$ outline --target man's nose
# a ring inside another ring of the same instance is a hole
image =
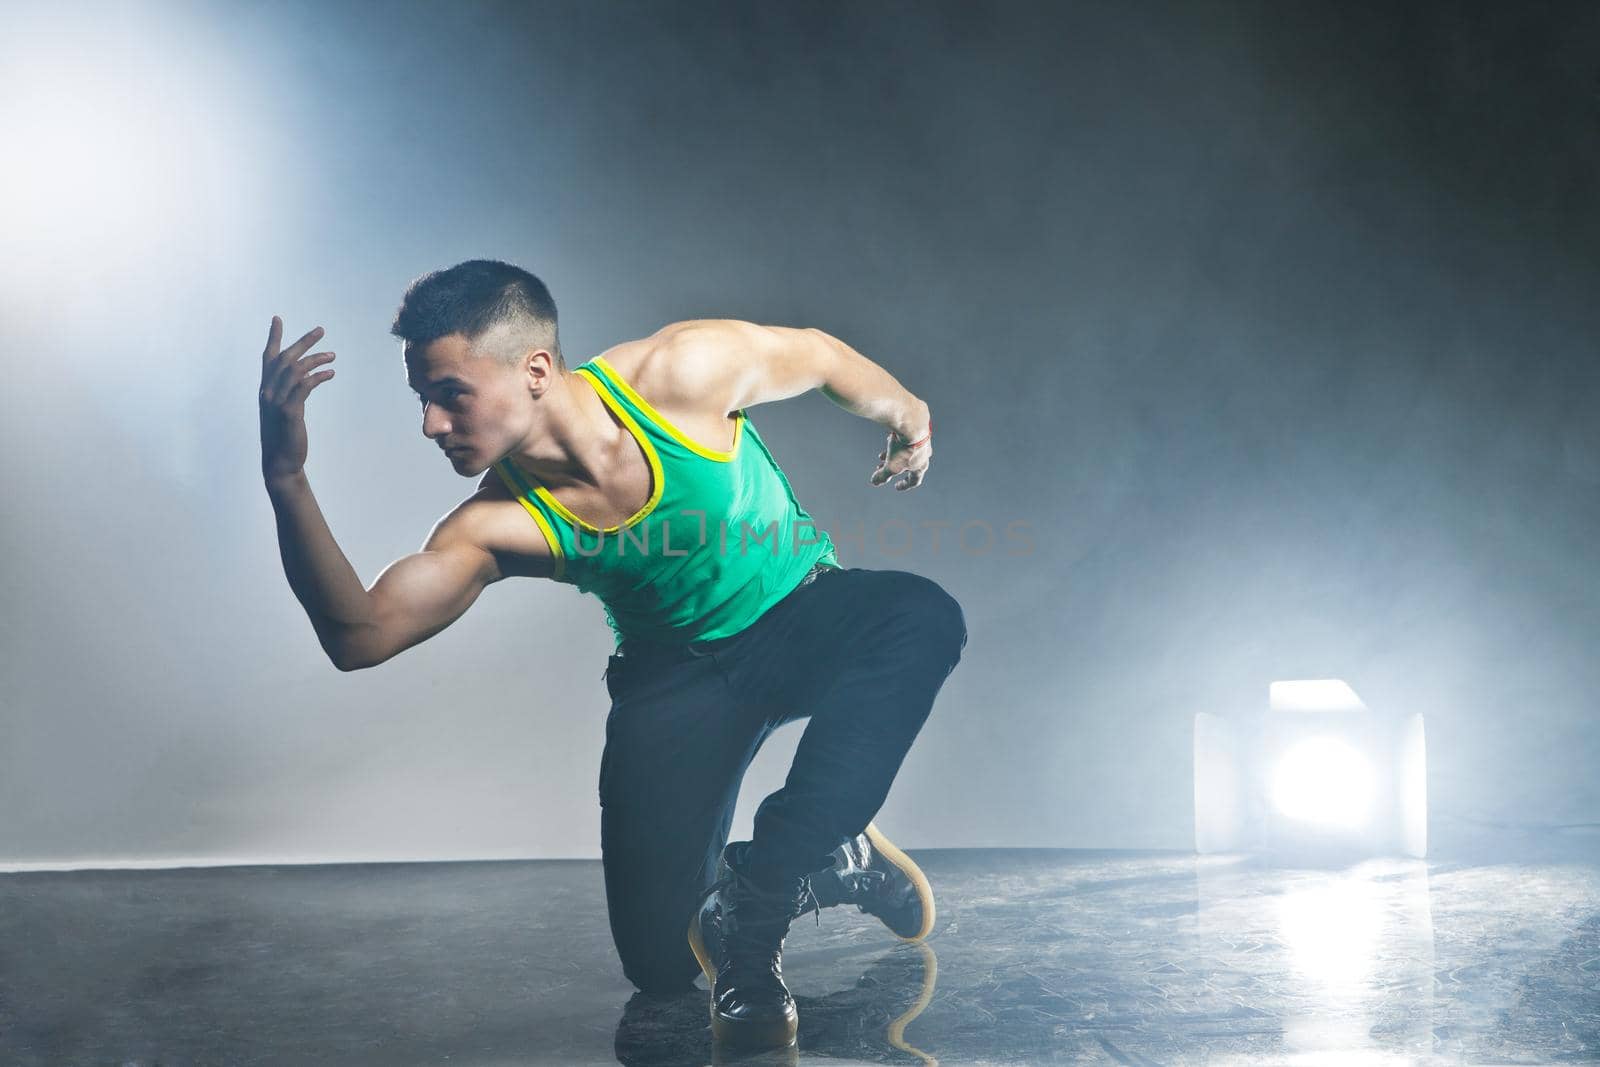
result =
[[[422,431],[425,437],[432,439],[449,432],[449,424],[447,419],[439,412],[435,405],[428,403],[424,405]]]

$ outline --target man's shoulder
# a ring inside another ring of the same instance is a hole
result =
[[[454,543],[493,554],[504,576],[550,577],[554,555],[539,529],[505,487],[498,474],[491,468],[481,478],[477,489],[438,520],[430,534],[429,543],[438,546]]]
[[[695,319],[671,322],[650,336],[619,344],[599,356],[662,413],[720,418],[732,411],[730,398],[746,360],[771,334],[763,326],[737,319]]]

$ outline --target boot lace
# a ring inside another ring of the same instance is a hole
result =
[[[805,911],[807,898],[818,915],[817,924],[820,928],[820,908],[809,878],[802,878],[796,890],[768,890],[758,886],[737,872],[732,872],[718,881],[714,889],[732,889],[738,896],[738,905],[724,915],[724,942],[729,963],[758,963],[767,965],[774,976],[780,976],[780,951],[791,920]],[[751,905],[766,905],[765,915],[751,919]]]

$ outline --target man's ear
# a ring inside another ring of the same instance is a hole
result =
[[[524,356],[523,374],[527,388],[537,397],[549,388],[554,377],[553,356],[545,349],[531,349]]]

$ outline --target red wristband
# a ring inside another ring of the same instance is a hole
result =
[[[897,432],[895,436],[906,447],[911,448],[915,448],[927,443],[931,439],[932,421],[930,416],[928,431],[927,435],[919,441],[913,442],[907,442]]]

